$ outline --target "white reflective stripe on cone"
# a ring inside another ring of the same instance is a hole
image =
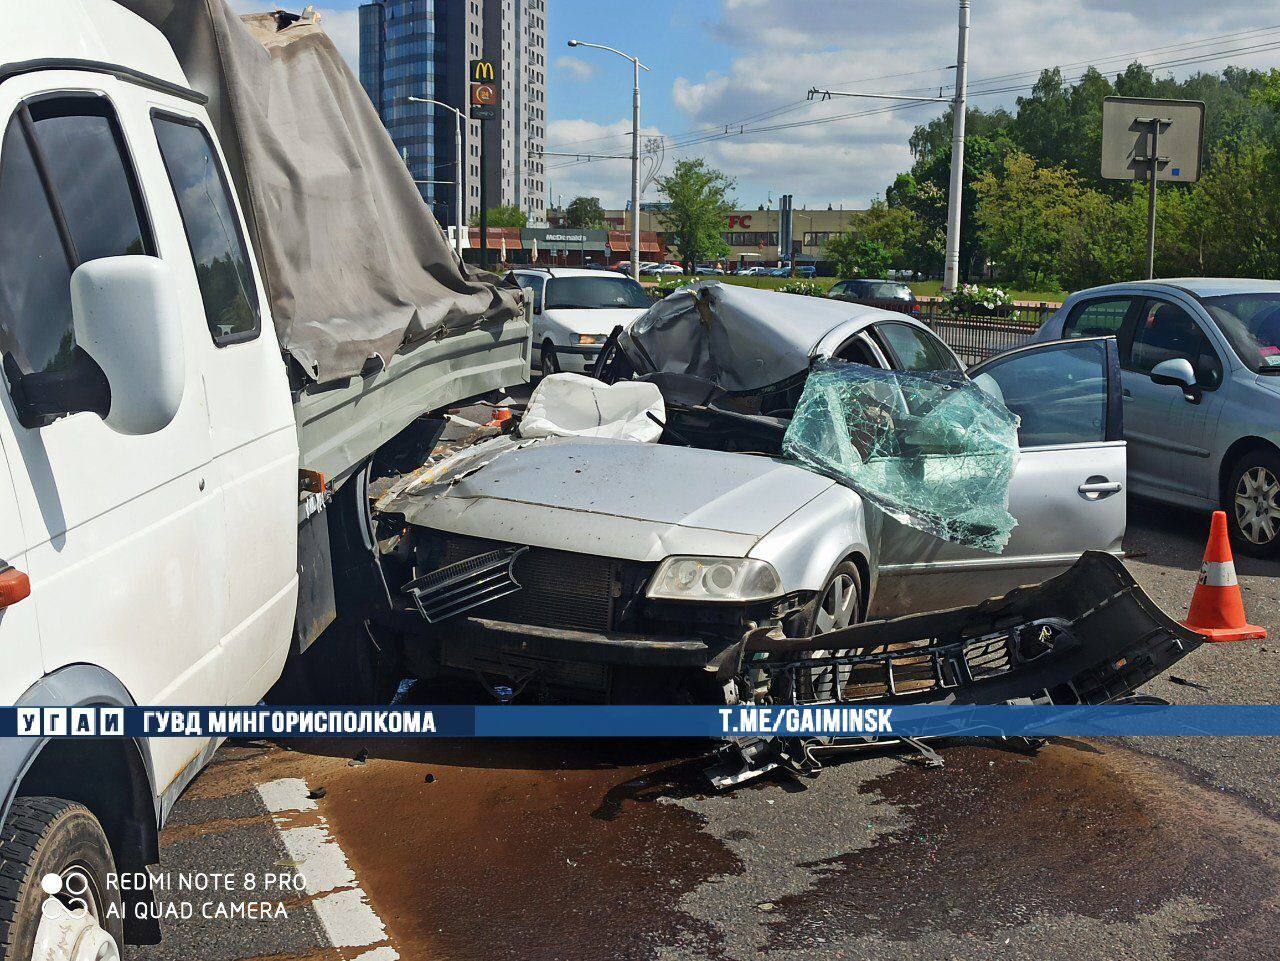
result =
[[[1212,587],[1232,587],[1237,586],[1238,582],[1233,562],[1204,562],[1198,579],[1200,584]]]

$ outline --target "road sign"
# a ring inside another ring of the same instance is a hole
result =
[[[1102,177],[1108,179],[1147,181],[1148,185],[1147,272],[1149,278],[1155,277],[1155,243],[1158,181],[1191,183],[1200,177],[1205,104],[1199,101],[1104,97],[1102,119]]]
[[[470,65],[470,117],[474,120],[491,120],[495,118],[500,97],[498,70],[492,60],[471,60]]]
[[[1192,183],[1200,178],[1205,104],[1201,101],[1108,97],[1103,102],[1102,129],[1102,177],[1108,179],[1148,181],[1151,164],[1151,150],[1153,141],[1157,144],[1156,167],[1157,181]]]

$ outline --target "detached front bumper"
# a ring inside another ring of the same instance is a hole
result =
[[[771,696],[797,703],[836,702],[994,704],[1026,701],[1051,704],[1105,704],[1126,698],[1206,640],[1172,620],[1142,590],[1120,561],[1105,552],[1086,552],[1068,571],[1037,586],[1023,587],[971,607],[870,622],[808,638],[787,638],[777,629],[753,631],[745,642],[744,669],[759,689],[765,676]]]

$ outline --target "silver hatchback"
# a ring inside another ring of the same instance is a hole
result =
[[[1194,508],[1227,510],[1233,543],[1245,553],[1269,558],[1280,554],[1280,281],[1190,278],[1116,284],[1074,293],[1036,334],[1035,341],[1114,335],[1119,341],[1124,403],[1124,434],[1129,446],[1128,478],[1132,493]]]

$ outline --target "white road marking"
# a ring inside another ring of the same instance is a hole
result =
[[[317,806],[316,802],[308,797],[309,790],[305,781],[299,778],[285,778],[258,785],[258,792],[269,812],[273,813],[292,812],[302,812],[316,810]]]
[[[341,948],[373,948],[360,954],[354,961],[398,961],[399,956],[395,949],[385,944],[388,939],[385,925],[370,904],[338,841],[329,833],[327,820],[319,815],[314,823],[299,827],[287,827],[287,818],[275,818],[277,830],[297,872],[305,879],[305,891],[316,896],[310,903],[332,945]],[[269,811],[277,815],[317,811],[318,805],[308,795],[308,788],[302,779],[286,778],[258,785],[258,792]]]

